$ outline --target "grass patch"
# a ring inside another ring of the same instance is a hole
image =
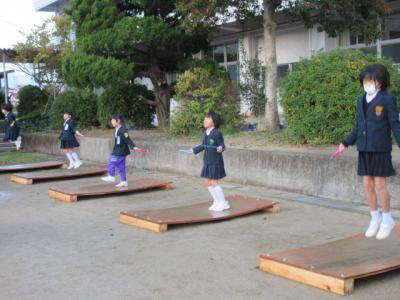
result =
[[[27,163],[31,163],[49,160],[43,155],[31,153],[15,152],[2,152],[4,153],[0,153],[0,165],[20,164]]]

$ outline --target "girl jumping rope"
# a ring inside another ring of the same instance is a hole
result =
[[[335,158],[347,150],[347,147],[356,143],[359,152],[358,159],[358,175],[362,176],[365,194],[369,205],[371,220],[369,225],[365,233],[365,237],[372,237],[376,236],[377,239],[386,239],[396,224],[390,212],[390,197],[387,186],[386,177],[395,175],[395,171],[393,167],[391,153],[392,149],[391,136],[392,131],[396,140],[400,146],[400,127],[399,114],[396,105],[396,99],[394,95],[387,92],[390,82],[389,72],[382,64],[372,64],[366,66],[361,72],[359,78],[361,84],[364,88],[365,94],[358,98],[355,126],[350,134],[343,140],[338,149],[332,157]],[[377,200],[379,196],[382,206],[382,214],[378,211]]]

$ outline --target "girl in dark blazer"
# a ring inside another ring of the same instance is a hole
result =
[[[2,106],[1,110],[2,112],[5,116],[5,135],[3,139],[3,141],[10,141],[16,144],[17,151],[18,149],[19,151],[21,145],[21,141],[20,130],[19,126],[17,122],[15,114],[11,111],[13,111],[13,106],[10,104],[6,104]]]
[[[216,211],[222,211],[230,208],[229,204],[226,200],[222,188],[219,184],[219,180],[225,177],[226,175],[224,167],[224,163],[222,153],[225,149],[223,136],[219,128],[221,123],[221,119],[219,115],[213,112],[208,112],[205,117],[203,123],[205,130],[203,137],[202,144],[195,147],[191,150],[195,155],[203,151],[204,151],[203,162],[203,167],[201,172],[201,176],[207,179],[207,183],[208,189],[213,198],[213,203],[209,208],[209,210]]]
[[[82,161],[79,159],[78,155],[74,149],[80,146],[75,136],[76,135],[83,137],[83,136],[75,127],[75,123],[72,117],[72,111],[68,109],[65,109],[63,115],[64,121],[63,128],[60,134],[59,138],[61,142],[61,146],[60,147],[69,160],[69,165],[68,169],[78,168],[82,165]]]
[[[115,186],[119,188],[125,187],[129,186],[128,185],[126,173],[126,156],[130,155],[130,149],[137,151],[140,149],[136,147],[134,143],[129,136],[127,128],[125,126],[121,115],[117,113],[112,117],[111,122],[112,125],[115,129],[115,142],[113,150],[108,162],[108,176],[100,178],[104,181],[114,183],[115,181],[115,172],[117,168],[120,174],[121,182]]]
[[[376,236],[377,239],[384,239],[388,237],[395,224],[390,212],[390,196],[387,188],[386,177],[395,175],[395,171],[393,167],[391,153],[392,149],[391,136],[391,132],[400,146],[400,126],[399,115],[396,104],[396,99],[394,95],[387,92],[390,82],[390,76],[386,68],[380,64],[372,64],[365,67],[360,74],[360,82],[366,93],[358,98],[356,119],[354,128],[350,134],[342,141],[337,152],[339,154],[347,150],[348,146],[356,144],[359,152],[358,163],[358,175],[363,176],[364,191],[370,208],[371,220],[368,228],[365,233],[366,237],[371,237]],[[377,202],[377,193],[382,203],[382,214],[378,211]]]

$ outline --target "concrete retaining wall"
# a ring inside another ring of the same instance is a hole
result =
[[[266,150],[246,150],[230,148],[224,153],[225,166],[228,175],[227,180],[244,184],[260,185],[286,191],[339,200],[357,202],[364,202],[361,178],[356,175],[357,159],[352,157],[344,157],[335,161],[329,160],[326,154],[287,152],[281,152]],[[172,141],[168,143],[152,142],[141,140],[139,145],[149,150],[147,154],[133,154],[128,161],[128,165],[133,167],[179,173],[198,176],[200,172],[202,163],[202,155],[195,156],[179,153],[179,149],[188,148]],[[79,140],[81,145],[79,152],[83,160],[101,163],[106,163],[113,147],[113,139],[85,137]],[[58,135],[48,134],[36,134],[23,137],[25,150],[56,155],[60,154]],[[389,179],[389,186],[392,197],[393,207],[400,208],[400,179],[398,175]],[[396,161],[394,165],[396,170],[400,174],[400,164]]]

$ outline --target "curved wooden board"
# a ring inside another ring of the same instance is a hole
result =
[[[198,223],[225,220],[235,218],[263,210],[274,212],[279,211],[279,203],[275,201],[251,197],[236,195],[226,197],[232,207],[228,210],[220,212],[209,211],[208,208],[211,204],[211,202],[205,202],[197,204],[185,206],[162,209],[155,210],[135,211],[124,211],[120,213],[120,222],[158,232],[166,231],[168,225]],[[158,231],[148,227],[149,223],[163,228],[165,230]]]
[[[350,283],[357,279],[370,276],[400,268],[400,224],[393,229],[391,236],[385,240],[378,240],[374,238],[366,238],[363,233],[357,235],[335,241],[314,246],[288,250],[260,256],[260,269],[284,277],[315,286],[344,295],[350,293],[352,290]],[[324,284],[318,284],[318,281],[309,279],[316,276],[323,277],[340,282],[347,283],[347,285],[343,285],[343,289],[338,291],[330,285]],[[293,273],[302,273],[301,277],[292,278]]]
[[[135,192],[148,190],[153,189],[161,188],[167,190],[172,189],[172,182],[155,179],[147,178],[142,178],[140,179],[132,179],[128,181],[129,185],[128,187],[117,188],[114,183],[104,183],[95,185],[87,186],[80,186],[58,187],[50,187],[48,191],[49,192],[49,196],[55,199],[68,202],[72,202],[76,201],[79,197],[90,196],[98,196],[115,195]]]
[[[59,168],[64,166],[65,165],[63,162],[57,161],[47,161],[43,162],[40,162],[25,164],[3,165],[0,165],[0,173],[11,172],[15,172],[33,170],[37,170],[55,168]]]
[[[13,174],[11,176],[11,181],[24,184],[31,184],[37,181],[56,180],[63,180],[89,176],[101,175],[106,173],[107,169],[103,167],[86,167],[88,168],[83,168],[68,170],[53,170],[37,172],[32,172]]]

